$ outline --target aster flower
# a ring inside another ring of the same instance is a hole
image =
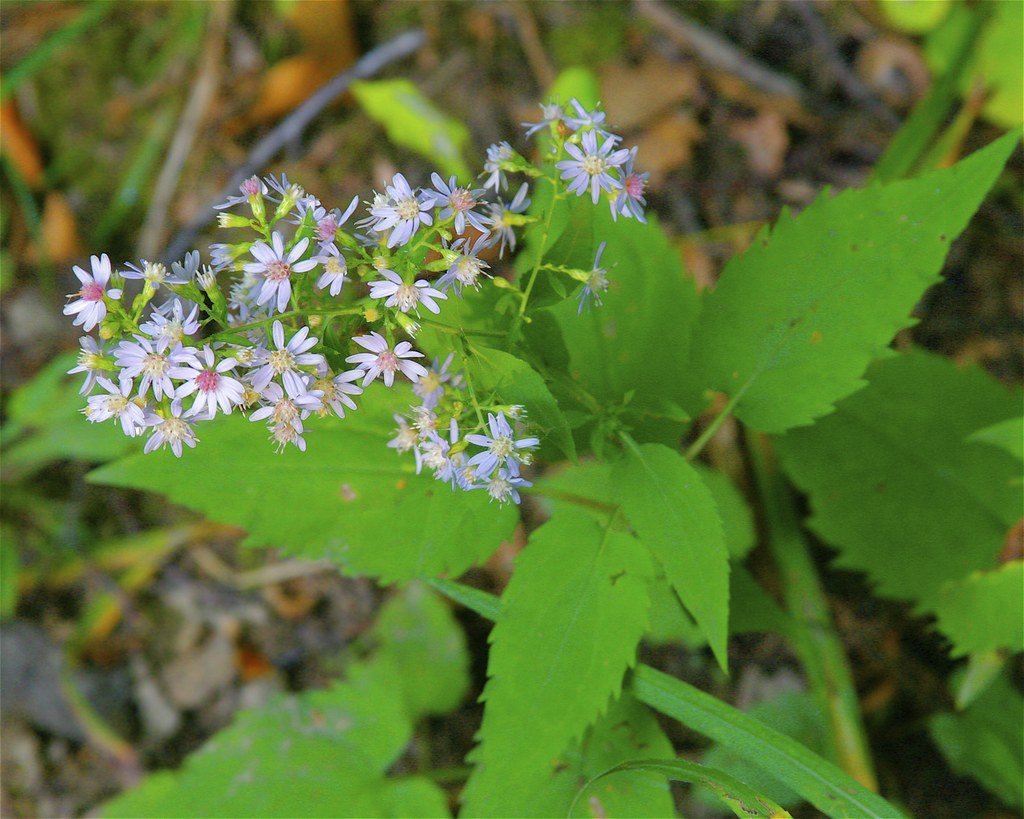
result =
[[[146,427],[152,427],[154,431],[144,447],[144,452],[149,453],[155,450],[169,445],[176,457],[181,457],[184,444],[193,449],[197,441],[193,427],[193,423],[189,418],[182,415],[182,403],[178,398],[171,402],[169,414],[164,416],[152,410],[146,412]]]
[[[322,207],[313,208],[312,218],[316,226],[316,239],[323,246],[333,243],[339,228],[347,222],[358,204],[358,195],[351,200],[344,213],[337,209],[333,209],[329,211]]]
[[[258,194],[264,196],[268,193],[267,185],[254,175],[241,183],[239,187],[241,195],[229,197],[225,202],[214,206],[214,210],[223,210],[248,201],[250,197]]]
[[[131,395],[133,385],[131,379],[122,379],[118,386],[105,377],[98,377],[98,383],[107,392],[89,397],[84,413],[89,421],[96,423],[103,422],[113,418],[119,421],[126,436],[133,437],[141,433],[145,425],[145,414],[143,408],[132,400]]]
[[[546,104],[540,104],[542,115],[541,121],[536,123],[522,122],[521,126],[527,128],[525,136],[528,139],[538,132],[549,127],[553,123],[561,121],[564,116],[564,110],[562,106],[554,102]]]
[[[418,314],[418,306],[421,302],[430,312],[437,314],[441,310],[434,299],[446,300],[447,296],[442,292],[430,286],[428,281],[420,279],[411,284],[405,283],[401,277],[392,270],[383,269],[379,272],[385,277],[383,281],[372,282],[370,286],[370,297],[375,299],[386,298],[385,306],[396,307],[403,313],[414,311]]]
[[[120,271],[120,275],[127,280],[141,280],[156,290],[165,284],[184,284],[188,282],[184,277],[184,270],[179,264],[176,271],[168,272],[167,268],[163,263],[147,261],[143,259],[139,265],[132,263],[126,263],[125,270]]]
[[[271,434],[269,439],[274,442],[277,453],[280,454],[285,450],[288,444],[292,444],[302,452],[306,452],[306,443],[302,433],[293,426],[288,424],[275,424],[270,427]]]
[[[434,471],[436,477],[449,466],[448,455],[450,444],[435,434],[420,441],[414,451],[416,462],[416,471],[418,475],[424,466]]]
[[[385,338],[373,331],[369,336],[358,336],[351,339],[369,352],[348,356],[346,360],[366,372],[362,383],[364,387],[380,375],[386,386],[393,386],[396,371],[400,371],[414,383],[428,372],[418,363],[409,359],[421,357],[424,355],[413,349],[408,341],[399,342],[392,351]]]
[[[490,205],[490,211],[489,226],[492,233],[489,239],[489,245],[499,244],[499,258],[503,258],[506,247],[514,253],[517,239],[514,228],[509,216],[522,214],[528,209],[531,202],[527,195],[529,188],[528,183],[523,182],[510,204],[506,205],[500,200]]]
[[[433,206],[433,198],[427,193],[415,194],[401,173],[394,175],[392,184],[386,187],[387,204],[378,207],[375,201],[370,213],[377,219],[372,228],[379,233],[390,230],[387,247],[402,246],[409,242],[421,224],[431,226],[433,219],[429,212]]]
[[[193,305],[189,315],[185,316],[183,303],[179,299],[175,299],[160,309],[154,310],[150,315],[150,320],[140,325],[139,329],[156,342],[158,351],[163,351],[180,342],[187,336],[193,336],[200,330],[200,324],[197,319],[199,306]]]
[[[634,147],[629,150],[628,156],[620,170],[621,183],[622,187],[611,201],[611,213],[614,221],[618,215],[635,218],[642,223],[646,223],[644,211],[647,201],[644,195],[650,174],[646,172],[642,173],[635,173],[633,165],[638,148]]]
[[[282,173],[279,178],[270,175],[264,178],[265,183],[276,193],[267,195],[271,201],[279,203],[287,199],[297,202],[305,197],[305,192],[303,188],[296,184],[290,183],[286,174]]]
[[[290,396],[303,394],[306,388],[301,376],[301,366],[318,366],[324,363],[323,355],[307,352],[318,343],[318,337],[309,337],[309,328],[305,326],[299,329],[286,344],[283,325],[279,320],[273,323],[272,336],[276,350],[267,351],[260,362],[262,366],[251,375],[251,382],[256,389],[261,391],[268,386],[275,375],[280,375],[285,388]]]
[[[335,297],[339,295],[347,275],[347,263],[345,258],[334,243],[330,242],[321,246],[321,253],[315,260],[324,267],[324,272],[318,279],[316,283],[317,289],[329,288],[330,295]]]
[[[303,382],[301,390],[293,395],[286,395],[279,384],[271,383],[263,391],[260,399],[264,404],[249,416],[252,422],[270,419],[273,427],[291,426],[298,434],[303,432],[303,420],[322,407],[320,392],[307,390]]]
[[[126,340],[120,342],[114,351],[116,365],[121,368],[121,377],[133,379],[140,377],[138,393],[139,397],[145,397],[151,385],[155,399],[160,400],[166,395],[174,397],[175,392],[171,371],[176,368],[189,365],[199,367],[199,363],[195,356],[195,347],[184,347],[179,343],[169,350],[160,350],[151,339],[136,335],[134,342]]]
[[[496,500],[501,504],[511,501],[518,504],[522,501],[518,489],[532,486],[532,483],[521,477],[518,472],[518,467],[499,468],[486,484],[487,491],[492,501]]]
[[[472,434],[465,436],[468,442],[484,448],[484,452],[477,453],[468,462],[475,466],[480,478],[486,478],[503,462],[508,469],[517,469],[521,450],[529,450],[539,445],[539,438],[531,437],[515,440],[514,434],[503,413],[499,412],[496,417],[493,413],[488,413],[487,429],[491,435]]]
[[[436,171],[430,176],[435,189],[428,194],[434,198],[434,206],[442,208],[438,218],[445,220],[454,215],[454,228],[457,234],[464,234],[467,223],[482,233],[489,232],[486,217],[472,209],[481,204],[481,196],[485,193],[484,189],[471,189],[458,186],[456,176],[451,176],[447,183]]]
[[[570,99],[570,104],[576,112],[576,116],[564,116],[563,119],[566,124],[575,131],[590,129],[618,143],[620,138],[610,133],[604,124],[606,113],[596,108],[592,111],[588,111],[576,98]]]
[[[602,241],[597,250],[593,268],[585,285],[578,298],[579,302],[578,315],[588,306],[591,297],[596,305],[601,306],[601,294],[607,291],[609,284],[606,269],[600,267],[600,261],[607,243]]]
[[[492,145],[487,148],[483,175],[488,175],[483,188],[497,191],[506,189],[508,185],[507,178],[501,167],[502,162],[510,161],[513,156],[513,150],[507,140]]]
[[[194,250],[190,252],[187,252],[183,262],[174,262],[171,264],[172,276],[164,280],[169,283],[187,283],[192,281],[197,275],[200,265],[200,255],[198,251]]]
[[[299,260],[310,244],[307,238],[300,239],[286,255],[282,235],[275,231],[271,236],[272,246],[260,241],[252,245],[251,252],[256,261],[244,265],[244,272],[260,275],[264,280],[256,301],[257,305],[270,304],[272,310],[275,305],[278,312],[284,311],[291,296],[292,288],[290,279],[293,273],[305,273],[317,265],[317,259]]]
[[[459,239],[451,247],[459,251],[461,255],[453,261],[446,272],[437,281],[440,290],[446,292],[453,287],[457,295],[461,296],[464,287],[479,288],[479,279],[481,275],[491,276],[485,271],[489,268],[489,264],[481,260],[478,256],[488,245],[488,236],[479,236],[471,246],[468,239]]]
[[[417,431],[410,426],[405,418],[397,413],[393,415],[397,425],[395,437],[388,441],[387,446],[396,450],[399,454],[404,453],[412,449],[417,445],[419,438]]]
[[[107,253],[99,257],[93,255],[90,259],[92,274],[75,265],[73,271],[83,287],[76,293],[69,294],[68,298],[75,299],[63,307],[63,315],[75,315],[74,325],[81,326],[85,332],[89,332],[104,320],[108,310],[103,298],[119,299],[122,293],[120,289],[107,289],[112,273],[111,263]]]
[[[423,407],[431,409],[437,406],[445,391],[445,384],[449,382],[453,376],[449,369],[454,357],[454,353],[450,353],[442,365],[436,357],[431,367],[424,376],[419,379],[413,386],[413,393],[421,398]]]
[[[79,339],[80,349],[76,366],[68,371],[68,374],[86,373],[85,380],[79,392],[80,395],[86,395],[91,392],[101,374],[111,372],[114,368],[114,360],[108,356],[103,344],[98,342],[90,336],[84,336]]]
[[[322,393],[321,399],[322,405],[319,411],[319,415],[325,415],[331,410],[340,418],[345,418],[345,408],[356,410],[357,406],[351,396],[362,394],[363,390],[358,384],[353,383],[364,375],[363,370],[356,369],[344,372],[332,377],[329,373],[313,381],[312,390]]]
[[[227,374],[237,366],[237,362],[232,358],[226,358],[218,363],[211,347],[207,345],[197,357],[200,366],[182,367],[171,368],[170,377],[186,381],[176,390],[176,397],[180,399],[196,393],[196,397],[188,413],[189,417],[205,413],[206,418],[214,418],[218,407],[226,414],[230,414],[234,406],[242,402],[244,387],[241,382]]]
[[[561,171],[561,179],[571,181],[567,190],[581,196],[590,188],[593,203],[597,203],[602,189],[609,192],[621,187],[621,182],[608,171],[624,164],[630,152],[625,149],[614,150],[615,138],[608,137],[598,148],[596,132],[592,130],[584,133],[581,142],[582,148],[567,142],[565,148],[572,158],[556,163],[556,168]]]

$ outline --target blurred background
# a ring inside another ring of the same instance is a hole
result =
[[[383,593],[370,582],[343,579],[325,566],[280,559],[271,551],[238,550],[239,533],[169,506],[159,498],[85,483],[89,468],[124,453],[129,443],[113,429],[91,429],[78,414],[82,401],[63,374],[73,363],[78,335],[60,311],[73,282],[70,266],[103,251],[117,264],[142,258],[170,261],[216,240],[208,205],[268,138],[274,155],[252,170],[287,174],[332,207],[367,195],[398,170],[423,181],[435,167],[479,167],[487,144],[506,139],[523,148],[517,123],[534,120],[546,89],[562,69],[582,65],[597,73],[609,122],[639,149],[638,168],[651,173],[650,203],[701,287],[713,283],[723,264],[784,207],[799,211],[825,187],[862,186],[911,111],[925,99],[949,102],[929,165],[947,165],[1021,123],[1022,3],[925,0],[658,2],[349,2],[345,0],[275,0],[271,2],[6,2],[0,9],[0,310],[2,385],[2,541],[2,815],[79,816],[132,783],[146,770],[176,765],[242,708],[260,704],[273,692],[320,686],[342,674],[354,642],[372,621]],[[900,605],[873,599],[857,575],[832,572],[826,578],[889,787],[919,816],[1007,815],[996,798],[952,770],[919,724],[944,694],[951,665],[940,642]],[[920,323],[897,340],[976,363],[1011,384],[1022,377],[1022,164],[1019,152],[949,257],[944,277],[918,308]],[[732,679],[721,677],[707,658],[676,643],[652,650],[688,679],[742,707],[801,685],[795,659],[779,638],[738,637]],[[318,108],[308,125],[278,140],[275,132],[319,86],[410,28],[425,32],[425,45],[374,72],[368,85]],[[481,716],[470,698],[463,709],[431,726],[435,766],[460,766]],[[473,582],[500,592],[517,547],[508,543]],[[399,78],[413,83],[410,120],[377,103]],[[466,614],[479,686],[484,679],[486,626]],[[673,738],[681,751],[701,747],[696,737],[673,725]],[[452,151],[442,157],[428,135],[444,134]],[[971,26],[969,61],[958,46]]]

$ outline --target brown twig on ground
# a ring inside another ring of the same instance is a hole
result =
[[[635,0],[634,7],[638,14],[654,24],[680,46],[714,69],[737,77],[756,90],[772,97],[789,100],[792,105],[801,106],[805,96],[804,91],[795,80],[777,73],[754,61],[740,50],[717,34],[698,24],[681,16],[657,0]]]
[[[403,33],[367,53],[353,65],[327,82],[255,145],[244,162],[212,201],[202,209],[195,219],[178,232],[163,255],[168,259],[178,259],[186,252],[197,235],[212,218],[213,206],[235,191],[243,180],[260,170],[286,145],[301,136],[304,130],[323,109],[347,90],[354,80],[369,78],[391,63],[410,55],[425,43],[425,33],[420,30],[411,30]]]
[[[158,177],[138,243],[137,256],[148,259],[159,252],[165,238],[168,211],[183,170],[205,115],[214,96],[219,80],[221,61],[233,3],[228,1],[212,4],[207,39],[199,65],[195,84],[180,118],[178,127]]]

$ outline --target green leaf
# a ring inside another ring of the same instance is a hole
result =
[[[901,818],[902,813],[880,796],[868,790],[831,763],[815,754],[803,745],[706,693],[646,665],[639,665],[633,675],[630,689],[639,700],[754,762],[785,783],[821,811],[832,816]]]
[[[467,815],[506,815],[508,795],[533,790],[551,777],[553,761],[606,709],[609,699],[620,692],[624,671],[635,662],[635,649],[646,625],[646,582],[652,568],[643,547],[628,534],[601,526],[584,513],[565,510],[534,532],[520,557],[502,600],[502,615],[491,635],[489,678],[483,697],[486,703],[479,746],[472,752],[476,767],[463,795]]]
[[[1012,455],[1019,460],[1024,461],[1024,417],[1017,417],[985,427],[970,434],[966,440],[999,447]]]
[[[640,818],[672,816],[674,811],[672,796],[662,777],[641,771],[628,772],[584,787],[587,782],[614,765],[636,758],[661,757],[670,759],[675,755],[672,746],[651,712],[624,692],[594,724],[579,743],[575,743],[560,754],[547,781],[526,791],[505,792],[501,810],[505,816],[568,816],[570,807],[583,787],[581,803],[587,810],[577,808],[575,815]]]
[[[597,77],[588,69],[578,66],[572,66],[563,70],[549,89],[547,98],[557,101],[566,106],[572,98],[576,98],[588,111],[600,103],[600,89]]]
[[[728,475],[698,462],[691,464],[713,497],[722,522],[725,545],[731,559],[737,561],[741,560],[748,555],[755,545],[757,539],[752,511],[744,496],[732,481]]]
[[[774,817],[790,817],[789,813],[751,787],[720,770],[681,759],[667,760],[642,759],[621,763],[591,780],[587,787],[592,786],[605,777],[624,771],[646,771],[658,773],[673,781],[680,781],[702,786],[710,791],[737,816],[770,819]],[[576,815],[571,810],[569,816]]]
[[[766,726],[790,737],[826,759],[828,755],[825,739],[828,735],[829,728],[822,710],[813,696],[805,692],[787,692],[771,699],[756,703],[745,711],[748,716]],[[728,771],[754,789],[769,796],[783,806],[793,808],[803,801],[798,793],[784,781],[769,773],[762,766],[731,748],[716,743],[704,753],[702,760],[703,764]],[[715,805],[714,794],[702,790],[697,792],[698,800],[710,807]]]
[[[911,323],[909,314],[926,289],[936,282],[950,243],[962,231],[999,174],[1020,137],[1012,133],[948,169],[937,171],[915,179],[822,196],[795,219],[785,212],[772,231],[764,230],[746,253],[729,262],[715,290],[708,295],[695,330],[690,364],[703,385],[725,392],[736,402],[735,414],[752,428],[773,433],[808,424],[831,411],[836,401],[863,387],[862,375],[872,359],[882,356],[895,333]]]
[[[677,452],[654,443],[628,449],[624,460],[614,466],[613,484],[616,495],[640,539],[654,554],[679,597],[705,635],[720,665],[727,668],[729,566],[722,525],[713,497],[694,468]]]
[[[1004,648],[1012,652],[1024,651],[1024,561],[1016,560],[1005,564],[995,571],[973,573],[961,580],[951,581],[940,589],[935,610],[937,626],[953,643],[953,656]]]
[[[263,428],[235,415],[203,426],[200,444],[178,460],[168,451],[129,457],[90,473],[93,482],[159,492],[218,521],[239,525],[249,531],[248,545],[276,545],[299,557],[335,559],[349,574],[378,576],[387,583],[448,573],[456,575],[490,555],[515,526],[517,509],[490,504],[485,492],[453,492],[447,485],[415,472],[413,463],[387,449],[386,442],[392,435],[391,412],[412,403],[406,390],[371,390],[360,410],[344,420],[322,418],[309,432],[307,453],[291,449],[278,455],[266,441]]]
[[[198,752],[188,757],[182,771],[149,776],[136,788],[109,802],[102,811],[105,817],[204,817],[385,816],[381,800],[385,785],[384,773],[404,748],[412,731],[401,699],[388,690],[395,669],[384,661],[351,668],[349,681],[323,691],[279,696],[262,708],[240,712],[229,727],[220,732]]]
[[[413,583],[399,590],[381,610],[369,637],[381,644],[380,653],[392,660],[397,671],[395,682],[403,691],[409,717],[415,721],[426,715],[441,715],[455,709],[466,696],[469,686],[469,658],[462,629],[455,620],[448,606],[424,585]]]
[[[138,448],[138,443],[125,436],[116,421],[100,424],[89,423],[82,412],[87,400],[77,393],[82,383],[79,376],[69,377],[65,373],[76,364],[76,355],[70,353],[56,357],[29,382],[15,390],[9,401],[7,420],[3,429],[3,455],[5,478],[30,474],[54,461],[69,459],[98,463],[113,459]]]
[[[1005,673],[992,682],[970,707],[961,713],[936,715],[928,722],[931,736],[956,773],[972,777],[1010,806],[1019,810],[1024,804],[1024,701]]]
[[[360,80],[352,83],[351,91],[365,112],[373,119],[385,127],[390,140],[397,145],[408,148],[437,163],[445,175],[456,175],[464,184],[473,178],[462,156],[469,139],[469,133],[465,125],[443,113],[410,81],[403,79],[388,80]]]
[[[900,31],[916,34],[928,32],[941,23],[952,7],[950,0],[876,0],[879,9],[892,27]]]
[[[528,364],[515,356],[497,349],[482,347],[474,347],[466,363],[478,393],[494,391],[499,396],[499,403],[523,404],[528,412],[527,419],[537,431],[542,440],[549,437],[569,459],[576,459],[576,451],[571,431],[556,401],[541,376]]]
[[[1019,413],[1020,399],[978,369],[961,370],[942,358],[918,351],[876,363],[868,373],[869,387],[840,403],[836,412],[809,428],[794,430],[775,441],[784,467],[797,486],[810,495],[812,514],[808,526],[840,551],[835,563],[843,568],[866,571],[880,595],[917,601],[919,611],[933,611],[943,584],[994,566],[1008,528],[1020,517],[1021,489],[1012,485],[1020,470],[1019,462],[997,449],[963,442],[970,432]]]
[[[0,618],[7,618],[15,613],[19,597],[19,577],[21,569],[19,551],[15,541],[15,532],[5,524],[0,524]]]

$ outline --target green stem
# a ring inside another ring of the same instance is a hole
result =
[[[361,315],[365,311],[361,308],[342,308],[336,309],[316,310],[318,309],[295,310],[276,314],[267,318],[223,330],[206,337],[205,341],[211,341],[230,336],[249,330],[267,326],[277,320],[288,319],[295,317],[317,315],[327,317],[345,315]]]
[[[869,789],[877,791],[877,784],[852,675],[842,642],[833,624],[827,599],[821,584],[788,487],[777,469],[769,439],[762,434],[752,440],[750,452],[764,511],[768,538],[776,564],[782,573],[785,602],[794,622],[793,643],[806,672],[811,690],[827,718],[834,758],[843,770]]]
[[[714,436],[725,421],[731,414],[746,390],[747,385],[744,385],[731,397],[725,406],[701,434],[686,451],[685,456],[687,460],[694,460]]]

